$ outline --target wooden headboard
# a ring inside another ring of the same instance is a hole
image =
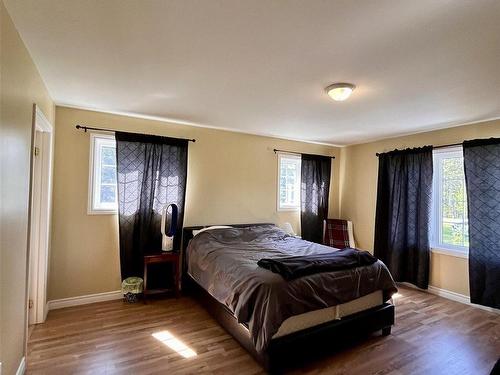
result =
[[[181,279],[184,280],[184,278],[187,274],[187,267],[186,250],[188,245],[190,241],[193,237],[193,230],[198,230],[212,226],[217,225],[225,225],[237,228],[242,228],[247,227],[269,225],[276,225],[273,223],[249,223],[247,224],[218,224],[198,226],[194,226],[184,227],[182,232],[181,255],[181,260],[182,264],[181,271],[182,272]]]

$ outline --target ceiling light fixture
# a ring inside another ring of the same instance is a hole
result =
[[[355,88],[356,86],[352,84],[348,83],[336,83],[329,85],[325,90],[327,93],[333,100],[338,101],[343,101],[347,99],[351,94]]]

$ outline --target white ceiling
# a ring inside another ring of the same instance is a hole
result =
[[[500,0],[344,0],[273,0],[205,0],[141,0],[5,0],[7,8],[42,75],[54,100],[59,104],[160,117],[245,132],[342,145],[461,124],[500,116]],[[347,102],[333,102],[322,89],[335,81],[348,81],[358,86]]]

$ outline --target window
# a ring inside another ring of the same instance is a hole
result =
[[[431,244],[433,248],[442,249],[449,251],[456,254],[467,255],[469,245],[468,228],[467,199],[465,185],[464,165],[463,158],[462,147],[440,149],[434,150],[433,206],[432,223]]]
[[[292,210],[296,210],[300,209],[300,190],[301,168],[301,157],[298,155],[279,153],[278,158],[278,211]]]
[[[107,135],[92,133],[90,137],[91,144],[90,155],[89,202],[89,214],[103,214],[116,213],[117,209],[117,188],[116,165],[116,145],[114,137]]]

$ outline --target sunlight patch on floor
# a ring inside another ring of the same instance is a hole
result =
[[[168,331],[165,330],[163,331],[156,332],[152,334],[153,337],[167,346],[185,358],[190,358],[198,355],[197,353],[187,346],[180,340],[178,339]]]

